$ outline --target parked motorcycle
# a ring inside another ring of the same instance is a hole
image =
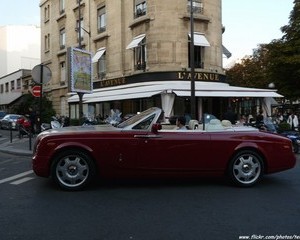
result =
[[[293,145],[293,149],[294,153],[298,153],[299,152],[300,140],[300,136],[298,132],[294,131],[285,131],[281,133],[280,134],[292,140]]]
[[[49,123],[42,123],[41,126],[41,131],[44,131],[50,129],[54,129],[61,128],[65,126],[65,118],[58,119],[57,117],[53,116],[51,121],[49,125]]]

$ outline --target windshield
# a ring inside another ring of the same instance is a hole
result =
[[[116,127],[119,128],[123,128],[133,124],[136,122],[137,122],[146,116],[150,114],[156,110],[153,108],[151,108],[147,110],[136,115],[121,123]]]

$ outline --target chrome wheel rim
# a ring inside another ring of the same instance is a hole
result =
[[[69,187],[76,187],[82,185],[87,179],[89,175],[89,168],[88,164],[84,159],[79,156],[75,155],[77,156],[67,156],[61,159],[57,164],[56,170],[56,174],[57,178],[62,185]]]
[[[254,155],[250,154],[244,154],[240,156],[234,161],[233,168],[233,174],[237,181],[243,184],[250,184],[256,181],[259,177],[261,173],[262,169],[261,163],[259,159]]]

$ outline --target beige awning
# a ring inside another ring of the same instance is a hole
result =
[[[210,47],[210,44],[206,38],[204,34],[196,32],[194,34],[194,45],[197,46]],[[191,37],[191,34],[189,34],[189,37]]]
[[[137,47],[140,43],[145,37],[147,35],[143,34],[140,34],[142,35],[137,36],[134,38],[133,39],[129,45],[128,45],[126,49],[131,49]]]
[[[92,63],[94,63],[98,62],[98,61],[102,56],[105,52],[106,50],[106,49],[104,46],[103,48],[99,48],[96,53],[93,57],[92,59]]]

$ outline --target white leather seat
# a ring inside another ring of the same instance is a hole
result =
[[[225,126],[223,127],[228,128],[232,127],[232,123],[228,120],[222,120],[221,122],[222,126]]]
[[[190,120],[189,123],[189,130],[193,130],[198,129],[199,125],[199,122],[196,120]]]
[[[206,129],[208,131],[217,131],[224,130],[224,127],[222,125],[220,120],[218,119],[213,119],[207,124]]]

